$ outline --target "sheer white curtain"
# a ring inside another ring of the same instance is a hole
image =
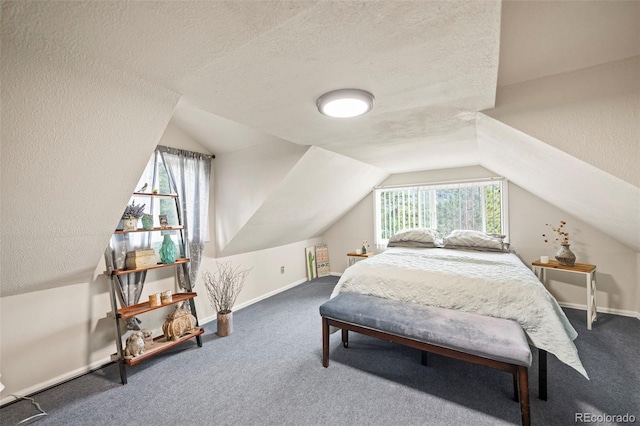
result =
[[[161,155],[171,182],[179,197],[180,203],[180,217],[185,229],[186,249],[185,256],[191,259],[188,267],[189,275],[187,283],[183,274],[183,270],[178,267],[180,287],[189,291],[195,284],[201,261],[201,257],[207,233],[208,221],[209,191],[212,160],[211,156],[199,153],[162,146],[157,147]]]
[[[141,233],[139,234],[114,234],[110,240],[110,244],[105,253],[105,260],[107,265],[111,265],[113,269],[125,269],[126,253],[130,251],[150,246],[151,238],[148,234]],[[117,281],[116,293],[121,302],[121,306],[130,306],[139,303],[146,277],[146,271],[142,271],[134,273],[118,275],[113,278]],[[129,329],[136,330],[140,329],[141,320],[136,317],[125,320]]]

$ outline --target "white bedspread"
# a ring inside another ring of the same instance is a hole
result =
[[[521,325],[533,345],[555,355],[559,360],[572,367],[588,378],[573,342],[577,334],[555,299],[514,253],[478,252],[464,250],[436,249],[391,248],[384,252],[361,261],[346,269],[335,288],[331,297],[343,292],[353,292],[409,302],[465,311],[490,316],[515,320]]]

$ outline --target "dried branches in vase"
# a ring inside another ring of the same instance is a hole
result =
[[[552,232],[556,233],[555,241],[559,241],[561,245],[562,244],[569,244],[569,233],[564,231],[564,227],[567,223],[561,219],[559,227],[554,227],[550,224],[546,224],[546,226],[551,228]],[[546,234],[541,235],[545,238],[543,242],[548,242],[548,238]]]
[[[243,269],[239,266],[234,268],[230,261],[217,263],[217,271],[213,273],[207,272],[203,272],[203,279],[211,304],[217,312],[217,325],[218,329],[217,334],[220,336],[226,336],[232,333],[232,309],[239,294],[243,288],[248,274],[252,269]]]

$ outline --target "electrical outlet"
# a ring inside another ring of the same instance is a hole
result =
[[[280,270],[281,272],[282,275],[285,271],[285,266],[281,266]]]

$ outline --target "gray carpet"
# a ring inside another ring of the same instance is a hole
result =
[[[301,285],[234,313],[234,333],[222,339],[215,335],[215,322],[206,324],[202,349],[190,342],[129,369],[129,384],[121,386],[117,369],[113,364],[33,396],[49,415],[32,423],[39,425],[360,425],[449,425],[453,424],[494,425],[520,423],[519,405],[512,400],[512,380],[510,375],[484,367],[433,355],[429,367],[421,366],[419,351],[355,334],[350,335],[350,349],[341,348],[339,332],[331,336],[330,368],[321,367],[321,325],[318,308],[329,296],[338,277],[324,277]],[[622,415],[629,412],[640,424],[640,320],[602,313],[592,331],[586,331],[585,311],[566,309],[567,315],[579,334],[576,343],[585,366],[591,377],[590,382],[549,354],[549,401],[537,400],[537,358],[530,372],[531,412],[533,425],[566,425],[575,423],[575,413]],[[1,425],[12,425],[37,412],[27,400],[3,406],[0,412]]]

